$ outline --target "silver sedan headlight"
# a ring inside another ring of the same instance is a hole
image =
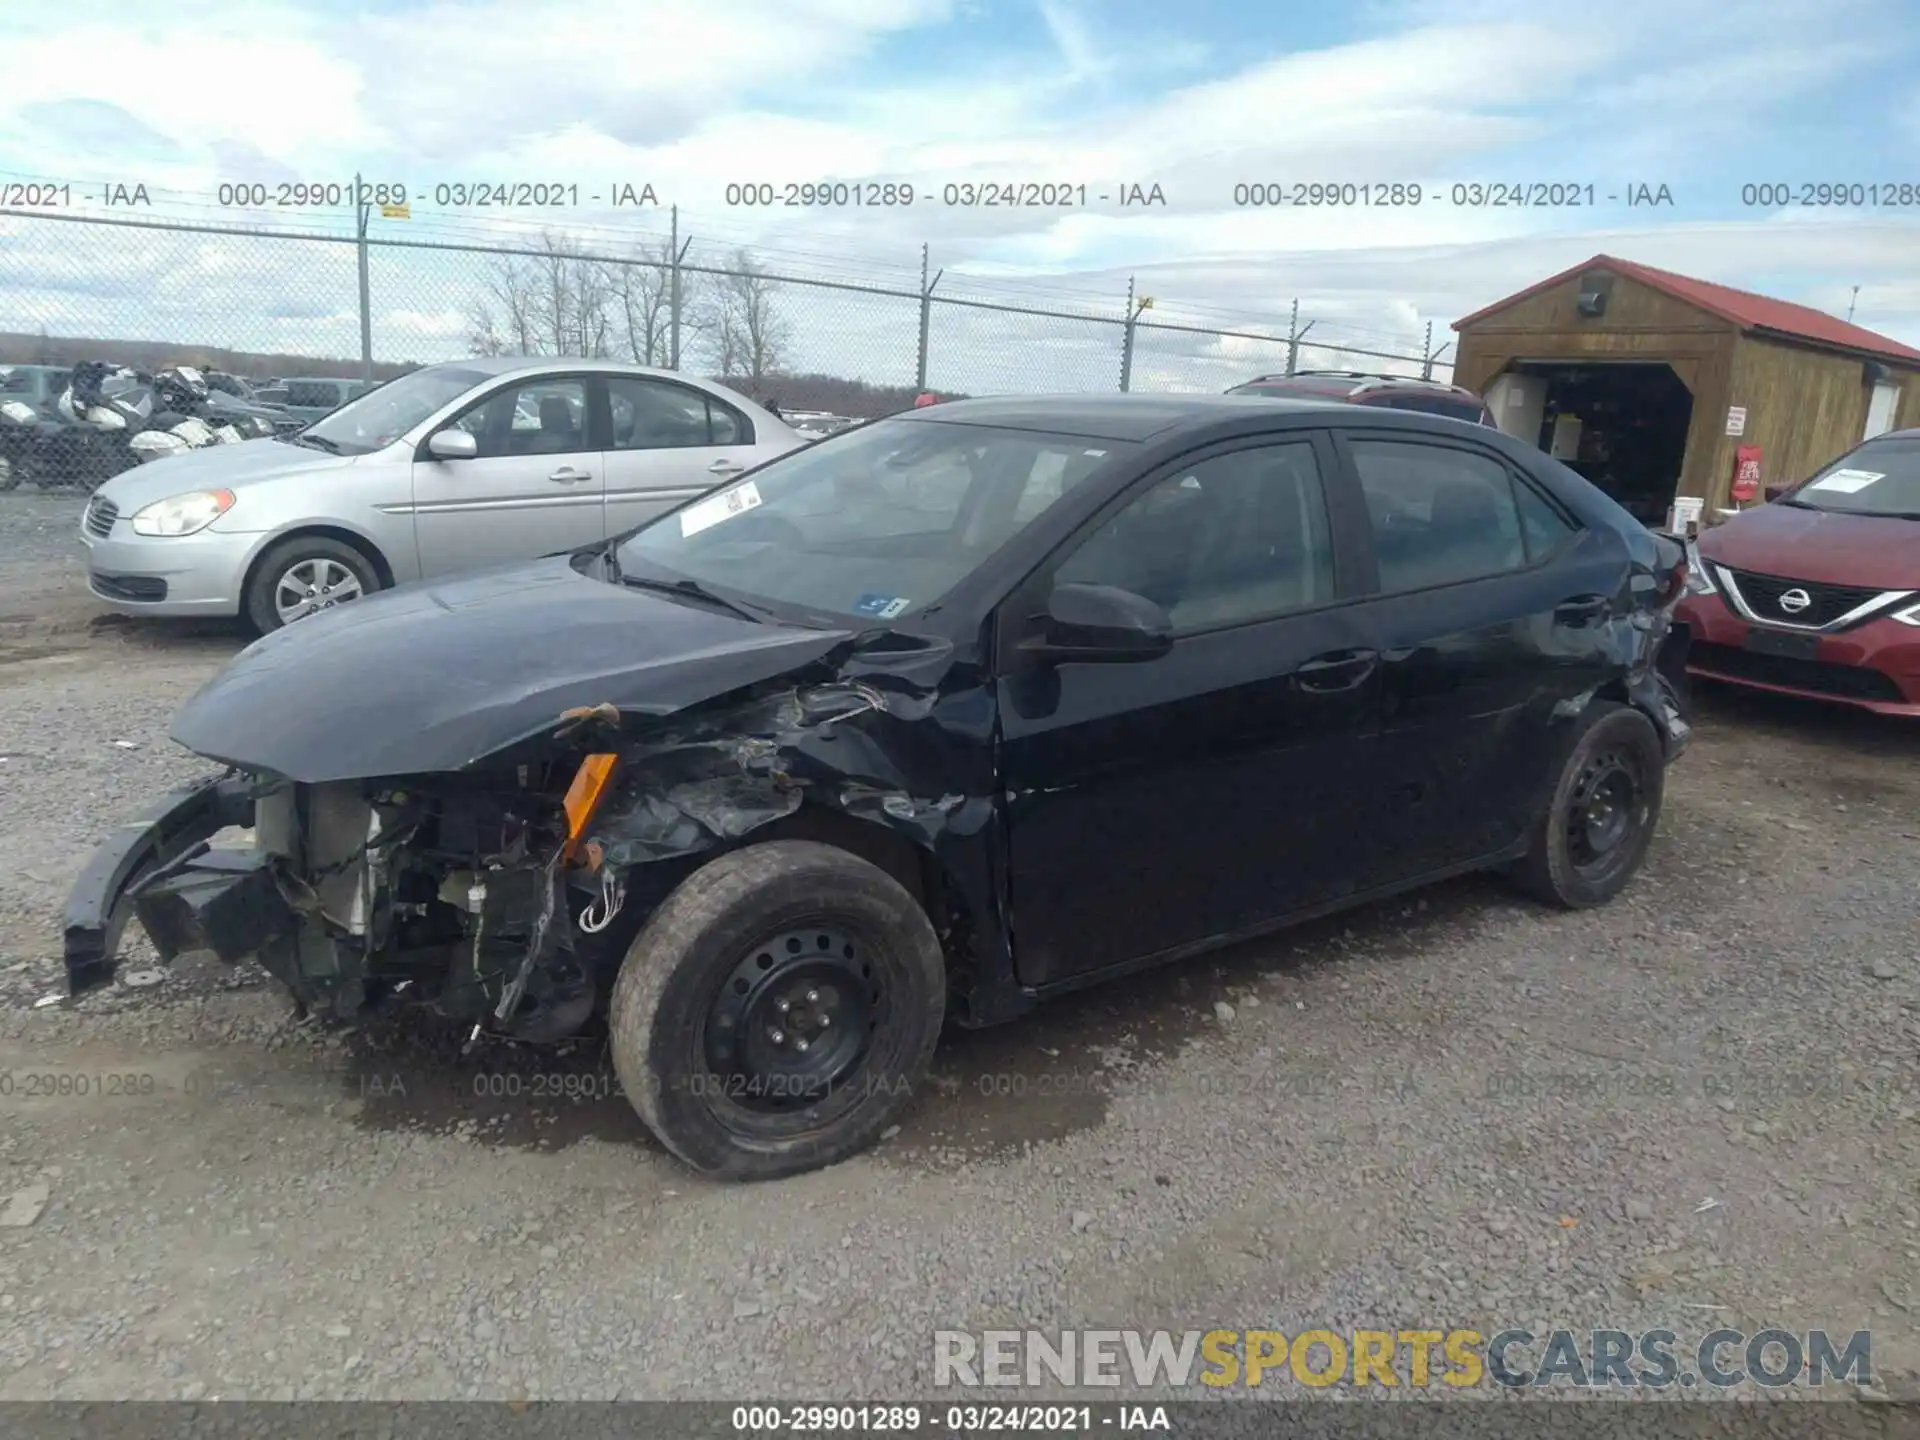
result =
[[[186,536],[203,530],[231,508],[235,501],[234,493],[225,489],[184,493],[154,502],[137,511],[131,522],[134,533],[145,536]]]

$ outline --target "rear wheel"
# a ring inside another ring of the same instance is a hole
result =
[[[1517,884],[1534,897],[1565,908],[1584,908],[1605,903],[1619,893],[1636,874],[1650,845],[1662,805],[1665,757],[1657,732],[1645,715],[1626,705],[1607,705],[1594,712],[1567,759],[1547,811],[1538,823],[1530,850],[1511,872]]]
[[[296,536],[273,547],[259,562],[242,603],[246,619],[258,633],[265,634],[306,616],[362,597],[382,588],[378,571],[367,555],[353,545],[323,535]]]
[[[612,1060],[626,1094],[650,1129],[679,1159],[715,1177],[741,1180],[774,1178],[830,1165],[867,1147],[905,1104],[926,1074],[944,1017],[945,971],[940,943],[918,901],[885,872],[844,850],[811,841],[773,841],[720,856],[689,877],[649,919],[625,957],[610,1005]]]

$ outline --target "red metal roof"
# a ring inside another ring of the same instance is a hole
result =
[[[1452,327],[1456,332],[1490,314],[1584,272],[1600,269],[1638,282],[1748,330],[1761,331],[1909,362],[1920,362],[1919,350],[1812,308],[1673,273],[1607,255],[1600,254],[1455,321]]]

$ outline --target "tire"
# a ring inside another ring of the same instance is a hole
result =
[[[1568,910],[1605,904],[1624,889],[1638,871],[1654,835],[1663,801],[1665,761],[1664,749],[1651,722],[1632,706],[1604,703],[1592,710],[1561,772],[1546,812],[1537,824],[1528,853],[1512,868],[1511,877],[1524,892],[1546,903]],[[1587,809],[1589,796],[1602,800],[1604,810]],[[1624,822],[1616,832],[1613,819]]]
[[[333,577],[343,570],[352,576],[353,593],[327,603],[339,603],[371,594],[382,588],[378,570],[368,556],[357,547],[323,535],[295,536],[270,548],[260,559],[249,582],[243,600],[242,615],[255,632],[263,635],[291,623],[283,618],[275,597],[281,581],[298,567],[313,566],[315,575]]]
[[[946,979],[942,947],[925,912],[909,892],[876,866],[832,845],[797,840],[760,843],[718,857],[687,878],[648,919],[624,959],[610,1002],[609,1031],[614,1069],[636,1111],[663,1145],[692,1168],[717,1178],[742,1181],[779,1178],[835,1164],[868,1147],[906,1103],[927,1073],[944,1018]],[[772,1028],[780,998],[796,998],[792,1035]],[[841,1016],[840,1029],[814,1024],[806,1002],[820,1002],[820,1014]],[[827,1075],[840,1046],[855,1047],[843,1073]],[[806,1067],[802,1082],[787,1067]]]

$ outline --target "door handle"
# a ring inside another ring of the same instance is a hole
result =
[[[549,475],[549,480],[556,483],[568,484],[589,481],[594,478],[592,474],[569,467],[562,467]]]
[[[1349,649],[1323,653],[1301,664],[1294,673],[1295,684],[1301,689],[1319,693],[1339,693],[1357,688],[1369,678],[1377,667],[1379,656],[1375,650]]]
[[[1610,605],[1607,597],[1600,595],[1585,595],[1569,598],[1556,607],[1553,613],[1555,623],[1574,626],[1582,625],[1603,615]]]
[[[721,459],[713,462],[707,467],[710,473],[722,476],[739,473],[746,468],[742,463],[726,459]]]

